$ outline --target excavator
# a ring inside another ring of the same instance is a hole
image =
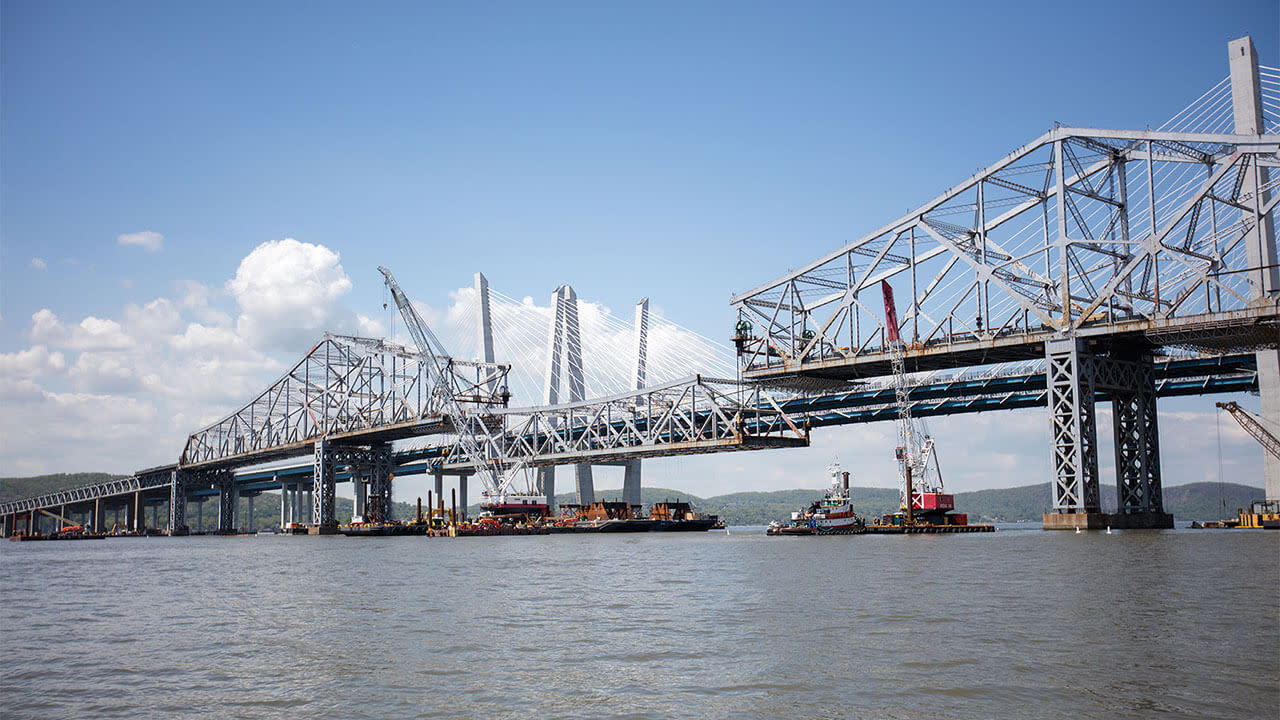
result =
[[[1252,502],[1248,510],[1238,509],[1238,519],[1220,524],[1204,524],[1204,527],[1219,526],[1252,529],[1264,528],[1269,529],[1280,529],[1280,500],[1260,500]],[[1273,432],[1263,425],[1260,418],[1231,401],[1216,403],[1216,407],[1227,411],[1243,429],[1261,444],[1265,452],[1280,460],[1280,439]]]

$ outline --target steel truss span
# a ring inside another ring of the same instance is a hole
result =
[[[119,500],[139,491],[168,490],[171,501],[180,492],[190,499],[197,496],[227,496],[231,486],[258,491],[301,482],[311,487],[314,463],[301,466],[235,473],[226,468],[178,471],[176,464],[140,471],[137,475],[0,504],[0,516],[81,503],[100,498]],[[1042,363],[1030,363],[979,375],[913,377],[908,394],[914,416],[935,416],[1045,406],[1047,394],[1045,368]],[[1156,394],[1161,397],[1249,391],[1258,389],[1252,354],[1162,361],[1156,365]],[[864,387],[831,394],[798,396],[777,402],[788,417],[802,417],[811,428],[892,420],[897,412],[892,387],[870,388]],[[386,493],[380,482],[391,473],[379,466],[388,461],[398,475],[435,471],[449,452],[456,462],[462,458],[449,445],[396,451],[384,460],[382,448],[326,448],[329,454],[321,459],[323,474],[331,464],[339,477],[348,480],[363,475],[371,482],[371,499]],[[725,424],[701,417],[699,422],[713,432],[699,445],[687,446],[690,451],[735,449],[726,445]],[[745,436],[738,450],[773,442],[796,442],[796,431],[787,426],[787,433],[765,433],[765,440]],[[552,436],[534,439],[532,435],[509,439],[526,447],[552,447],[558,442]],[[786,421],[767,411],[761,412],[759,427],[766,430]],[[564,465],[573,462],[561,453],[548,452],[537,459],[540,466],[561,458]],[[656,445],[627,448],[637,456],[662,449]],[[561,448],[567,445],[563,438],[571,434],[581,442],[583,434],[556,429]],[[534,425],[549,420],[533,421],[528,410],[512,409],[515,416],[525,413],[525,423]],[[184,518],[171,516],[172,527],[182,527]],[[758,427],[749,414],[743,430]],[[711,411],[699,401],[696,415]],[[726,382],[702,379],[708,386]],[[623,403],[629,414],[632,403]],[[778,435],[793,439],[778,441]],[[180,504],[173,512],[184,512]]]
[[[1276,263],[1269,231],[1279,193],[1274,193],[1280,136],[1085,129],[1060,126],[903,217],[798,270],[733,298],[742,321],[737,340],[746,378],[781,380],[808,375],[809,381],[888,374],[889,360],[878,283],[887,279],[898,298],[908,298],[900,323],[910,369],[929,369],[1044,357],[1043,342],[1050,337],[1130,336],[1151,344],[1222,350],[1275,346],[1280,339],[1276,297],[1259,298],[1263,287],[1275,287]]]
[[[449,430],[441,389],[431,384],[421,352],[381,340],[327,334],[306,356],[254,400],[227,417],[190,435],[179,461],[184,468],[229,464],[243,465],[284,456],[313,452],[311,444],[324,437],[366,444]],[[505,401],[505,382],[510,365],[437,358],[450,385],[449,392],[462,403],[500,407]]]
[[[647,457],[771,448],[808,446],[808,433],[787,415],[775,398],[758,387],[732,380],[698,376],[605,398],[544,407],[516,408],[497,411],[486,428],[497,440],[489,446],[492,454],[481,461],[502,470],[585,462],[611,462]],[[440,468],[448,472],[464,471],[474,465],[461,443],[444,448]]]

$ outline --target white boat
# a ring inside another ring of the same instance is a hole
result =
[[[851,504],[848,481],[849,474],[842,471],[837,461],[828,468],[831,478],[831,486],[822,498],[814,502],[806,509],[792,513],[788,523],[771,522],[767,530],[768,535],[802,535],[862,532],[865,528],[865,521],[854,512]]]

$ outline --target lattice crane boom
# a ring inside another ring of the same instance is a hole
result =
[[[459,440],[489,494],[498,495],[506,492],[515,473],[503,473],[501,469],[502,448],[480,415],[467,411],[453,392],[453,387],[449,380],[448,368],[442,366],[442,357],[449,357],[443,345],[422,319],[400,287],[389,269],[379,266],[378,270],[383,276],[410,333],[420,352],[429,359],[427,366],[431,380],[437,389],[457,432]]]
[[[1261,444],[1265,451],[1280,459],[1280,438],[1263,426],[1253,414],[1242,408],[1234,401],[1216,403],[1217,407],[1228,411],[1241,427]]]
[[[904,481],[901,490],[901,500],[904,508],[922,505],[919,499],[924,492],[940,492],[943,486],[941,474],[937,461],[934,443],[927,431],[918,426],[912,415],[905,365],[905,344],[900,335],[893,290],[887,281],[881,281],[881,287],[885,310],[885,326],[886,342],[889,348],[894,379],[895,401],[897,406],[899,439],[898,458]]]

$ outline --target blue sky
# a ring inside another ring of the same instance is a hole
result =
[[[282,363],[300,356],[263,330],[298,315],[289,298],[273,309],[230,288],[241,264],[261,244],[292,237],[338,255],[350,289],[331,284],[318,320],[364,328],[385,320],[378,264],[390,265],[416,298],[441,305],[479,269],[507,295],[545,298],[558,283],[573,283],[580,296],[619,309],[649,295],[667,316],[710,337],[726,337],[733,320],[728,297],[798,266],[919,204],[1059,122],[1104,127],[1157,126],[1226,75],[1226,41],[1250,33],[1265,65],[1280,65],[1280,15],[1274,2],[884,3],[310,3],[5,2],[0,12],[0,352],[32,360],[37,345],[64,358],[21,371],[31,393],[119,397],[137,412],[120,419],[120,438],[151,423],[185,431],[231,401],[232,391],[266,384]],[[182,407],[172,388],[195,372],[208,384],[213,367],[168,355],[166,371],[150,371],[143,352],[111,373],[82,366],[77,352],[121,352],[108,341],[75,340],[70,329],[90,317],[119,323],[135,348],[174,347],[191,327],[234,329],[215,369],[236,373],[225,395]],[[16,450],[10,436],[0,461],[21,471],[128,470],[168,460],[174,452],[139,449],[127,457],[93,448],[39,459]],[[174,306],[149,343],[140,340],[142,311],[160,298]],[[63,433],[37,404],[21,422]],[[118,240],[146,232],[162,235],[156,250]],[[33,315],[47,309],[63,325],[37,333]],[[240,319],[253,311],[260,337],[246,336]],[[1008,423],[1048,423],[1037,415],[1007,414]],[[798,461],[820,482],[823,459]],[[1174,407],[1204,410],[1205,400]]]

